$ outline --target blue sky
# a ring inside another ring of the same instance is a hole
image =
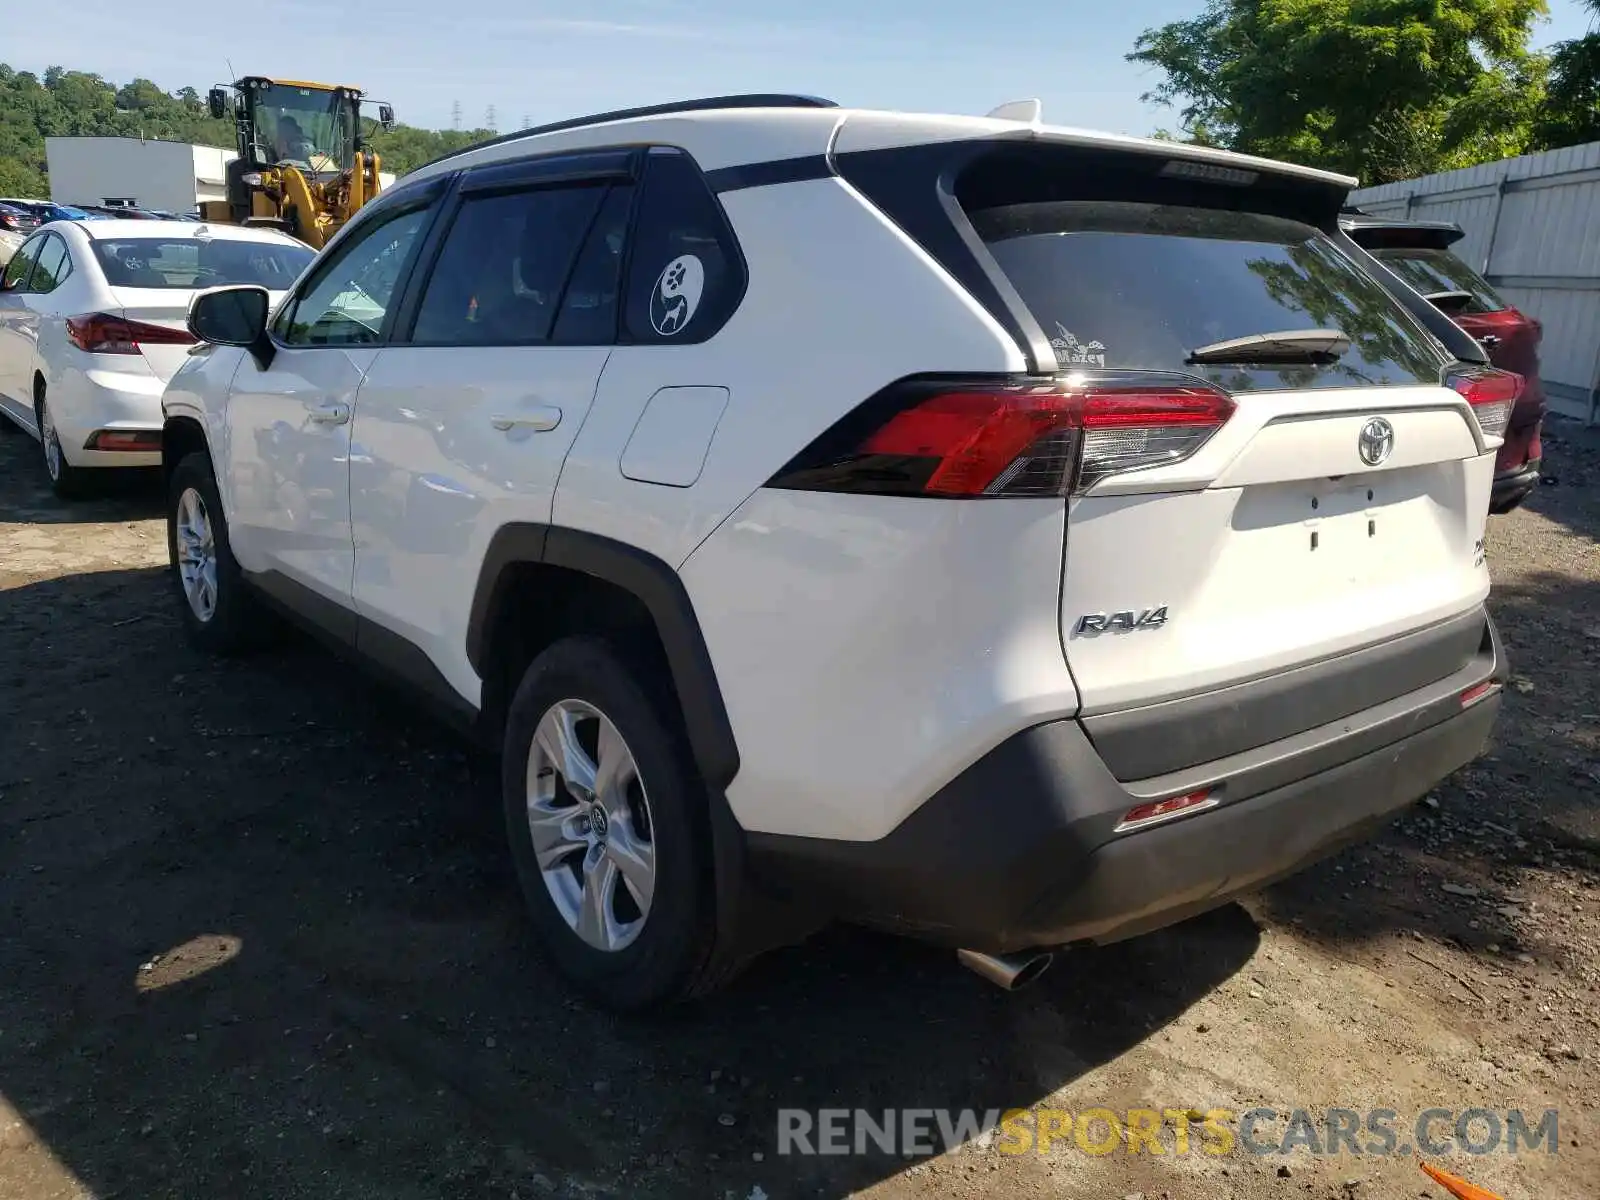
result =
[[[445,128],[459,100],[465,127],[482,125],[488,105],[495,105],[500,130],[595,111],[699,95],[749,91],[795,91],[827,96],[844,104],[981,113],[1008,99],[1040,97],[1046,120],[1141,135],[1177,123],[1170,112],[1140,102],[1154,76],[1122,59],[1142,29],[1198,12],[1203,0],[1063,0],[1055,5],[1009,6],[965,0],[809,0],[803,7],[735,0],[390,0],[340,6],[337,0],[289,0],[251,9],[249,22],[229,8],[171,0],[73,0],[69,20],[6,21],[0,57],[15,68],[40,72],[51,63],[93,71],[118,82],[144,75],[165,88],[203,87],[228,77],[227,58],[237,71],[358,84],[376,98],[391,100],[406,123]],[[1589,17],[1576,0],[1551,0],[1552,17],[1535,32],[1537,45],[1586,33]]]

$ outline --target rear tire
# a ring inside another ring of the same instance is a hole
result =
[[[714,924],[709,832],[703,792],[683,742],[635,667],[601,637],[581,636],[561,640],[540,654],[529,667],[510,705],[504,740],[502,787],[509,845],[534,930],[559,972],[594,1001],[614,1010],[633,1011],[676,1003],[706,990]]]
[[[47,402],[44,385],[40,383],[36,388],[35,411],[46,472],[56,497],[67,500],[83,498],[91,492],[92,471],[74,466],[67,461]]]
[[[210,655],[230,656],[256,648],[265,640],[271,618],[252,593],[231,553],[225,516],[208,454],[196,451],[183,458],[173,472],[168,487],[167,521],[170,573],[185,629],[192,643]]]

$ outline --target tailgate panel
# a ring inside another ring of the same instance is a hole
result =
[[[1482,539],[1494,466],[1491,452],[1465,458],[1331,479],[1324,477],[1177,492],[1084,497],[1071,505],[1062,601],[1063,638],[1086,715],[1146,705],[1271,674],[1391,639],[1471,611],[1489,591]],[[1166,608],[1165,622],[1085,631],[1080,624],[1084,615]],[[1393,695],[1407,690],[1408,680],[1399,680]]]

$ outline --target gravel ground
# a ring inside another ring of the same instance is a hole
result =
[[[1600,1192],[1600,671],[1600,436],[1558,427],[1546,440],[1550,481],[1524,510],[1490,522],[1494,604],[1516,671],[1495,747],[1379,838],[1254,899],[1145,940],[1065,958],[1033,989],[1006,996],[924,947],[843,930],[766,959],[723,996],[670,1019],[624,1022],[582,1006],[545,972],[521,919],[497,823],[493,769],[413,711],[301,643],[244,664],[212,664],[185,647],[168,592],[159,497],[137,480],[100,500],[66,507],[49,497],[31,439],[0,436],[0,1197],[533,1197],[1046,1196],[1166,1199],[1445,1196],[1409,1156],[1211,1153],[1086,1153],[1067,1138],[1046,1155],[977,1147],[931,1159],[778,1156],[778,1108],[1308,1109],[1395,1109],[1402,1134],[1424,1109],[1559,1110],[1559,1152],[1448,1154],[1436,1161],[1511,1200],[1576,1200]]]

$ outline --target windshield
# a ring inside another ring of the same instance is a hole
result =
[[[114,287],[191,290],[226,285],[257,285],[272,291],[285,291],[315,255],[308,247],[240,239],[156,238],[96,239],[93,249],[110,285]]]
[[[1472,299],[1457,312],[1470,314],[1501,311],[1509,307],[1495,292],[1486,280],[1449,250],[1430,248],[1384,248],[1371,251],[1409,284],[1424,295],[1452,292],[1466,293]]]
[[[1187,372],[1201,375],[1230,391],[1264,388],[1437,384],[1443,353],[1382,288],[1344,256],[1330,239],[1310,226],[1262,214],[1121,201],[1071,201],[1013,206],[973,213],[973,222],[994,257],[1050,338],[1060,364]],[[1198,349],[1288,331],[1303,341],[1311,330],[1347,341],[1339,351],[1297,356],[1310,362],[1197,364],[1190,356]]]
[[[255,156],[258,161],[272,163],[284,162],[320,173],[340,171],[353,165],[356,132],[351,104],[345,93],[335,90],[259,82],[251,87],[256,141]]]

